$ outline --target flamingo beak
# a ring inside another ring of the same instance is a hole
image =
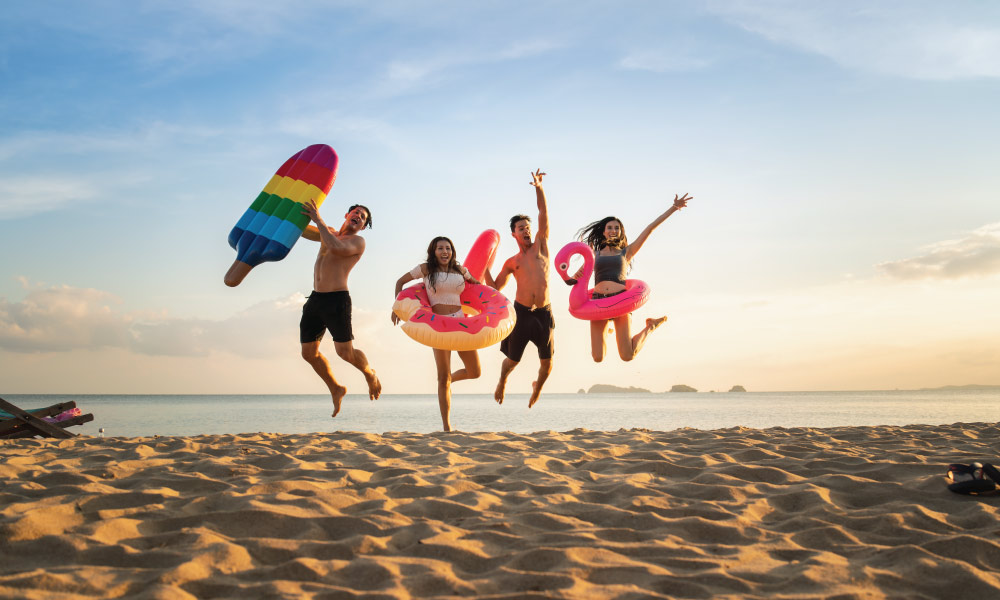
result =
[[[575,279],[566,279],[565,282],[568,286],[573,286],[577,284],[577,280]]]

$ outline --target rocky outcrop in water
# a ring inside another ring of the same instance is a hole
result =
[[[652,393],[648,389],[636,387],[623,387],[606,384],[595,384],[588,389],[588,393]]]
[[[697,392],[697,389],[693,388],[693,387],[681,384],[671,386],[670,392]]]

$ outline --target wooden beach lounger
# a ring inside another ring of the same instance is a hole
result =
[[[68,432],[65,428],[93,421],[93,414],[83,414],[53,423],[43,420],[43,417],[52,417],[72,409],[76,408],[76,403],[72,401],[57,404],[37,410],[25,411],[5,400],[0,397],[0,439],[31,437],[40,436],[45,437],[66,438],[75,437],[75,434]]]

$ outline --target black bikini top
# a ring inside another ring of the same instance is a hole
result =
[[[626,278],[628,265],[625,258],[623,249],[622,253],[614,255],[604,255],[598,254],[595,258],[594,276],[595,280],[595,284],[607,281],[612,281],[624,285]]]

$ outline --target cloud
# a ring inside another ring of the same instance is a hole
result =
[[[278,3],[265,0],[145,0],[124,7],[115,2],[96,0],[85,7],[70,4],[57,11],[28,7],[12,8],[9,22],[28,31],[38,28],[116,53],[124,63],[141,69],[132,75],[137,83],[167,85],[186,75],[212,73],[219,69],[297,47],[306,56],[320,56],[346,41],[352,45],[346,49],[355,61],[364,55],[369,41],[380,51],[417,31],[440,32],[439,39],[481,37],[479,28],[454,26],[458,23],[475,23],[487,29],[496,21],[507,22],[505,9],[491,9],[465,2],[363,2],[356,0],[293,0]],[[530,56],[553,44],[544,40],[512,43],[493,58],[506,59]],[[407,77],[408,64],[400,63],[389,68],[397,76]],[[393,39],[382,44],[380,37],[388,33]],[[422,65],[414,63],[408,66],[420,69]],[[356,34],[360,42],[350,42]],[[329,54],[341,58],[340,51]]]
[[[249,358],[260,358],[286,354],[298,347],[297,324],[304,299],[301,294],[259,303],[228,318],[219,320],[171,317],[167,314],[144,311],[121,311],[121,300],[112,294],[100,290],[62,286],[31,286],[22,278],[22,284],[29,288],[24,299],[16,303],[0,297],[0,349],[18,353],[65,352],[80,349],[116,348],[153,356],[204,356],[216,353],[226,353]]]
[[[409,92],[422,86],[433,84],[446,76],[448,72],[465,67],[495,64],[510,61],[521,60],[541,55],[561,47],[562,43],[549,40],[525,40],[508,44],[500,48],[485,50],[451,47],[435,55],[392,61],[387,65],[383,78],[376,91],[377,95],[392,96]]]
[[[296,110],[289,110],[275,121],[275,130],[281,133],[309,139],[348,139],[380,144],[399,154],[409,154],[409,145],[404,142],[398,129],[388,122],[383,120],[345,111],[309,108],[303,106]]]
[[[116,310],[121,301],[109,293],[97,290],[57,286],[48,288],[30,290],[23,301],[16,303],[9,302],[4,298],[0,299],[0,348],[18,352],[64,351],[84,347],[118,347],[126,345],[129,337],[127,320]]]
[[[105,129],[93,132],[67,132],[25,131],[0,140],[0,220],[20,218],[61,209],[72,204],[88,202],[122,202],[124,198],[137,196],[136,188],[144,188],[150,181],[164,177],[157,170],[163,162],[160,158],[178,146],[187,149],[207,139],[236,135],[236,132],[210,127],[187,126],[153,121],[138,130],[119,131]]]
[[[937,279],[942,280],[989,276],[1000,273],[1000,223],[993,223],[980,228],[959,239],[939,242],[926,247],[926,253],[921,256],[876,264],[876,269],[893,279],[908,280]]]
[[[116,129],[108,127],[88,132],[25,130],[13,135],[0,138],[0,160],[11,160],[27,155],[42,155],[51,162],[60,157],[90,157],[101,154],[128,156],[156,154],[164,148],[182,142],[190,144],[233,135],[235,131],[215,126],[186,125],[161,121],[150,121],[138,127],[129,126]]]
[[[93,200],[98,194],[96,189],[86,180],[51,176],[42,176],[14,177],[8,176],[0,180],[0,220],[17,218],[58,209],[75,202]]]
[[[878,72],[902,77],[930,80],[948,80],[1000,76],[1000,5],[977,2],[941,2],[901,0],[890,0],[874,3],[863,0],[845,0],[837,2],[799,2],[795,0],[721,0],[710,5],[710,10],[726,20],[775,43],[788,45],[826,57],[847,68]]]
[[[231,0],[183,0],[171,1],[147,0],[124,7],[114,2],[101,2],[97,0],[87,7],[68,5],[57,11],[26,8],[11,16],[12,22],[24,24],[25,28],[43,26],[57,32],[70,32],[72,36],[112,49],[161,77],[174,75],[195,69],[203,65],[234,62],[262,52],[270,45],[282,43],[286,44],[311,37],[303,30],[321,31],[324,15],[338,8],[333,3],[319,0],[281,3]]]
[[[626,70],[649,71],[659,73],[696,71],[709,67],[713,62],[705,58],[691,56],[684,53],[668,50],[648,50],[634,52],[626,56],[619,61],[619,67]]]
[[[205,30],[207,26],[221,29],[252,33],[264,36],[275,36],[287,33],[304,9],[310,12],[310,5],[322,6],[321,2],[298,1],[278,4],[264,0],[257,1],[235,0],[171,0],[167,2],[151,2],[146,4],[167,15],[171,15],[172,20],[185,24],[175,33],[188,33]]]
[[[562,47],[564,45],[551,40],[528,40],[513,43],[507,46],[496,53],[492,60],[517,60],[537,56]]]
[[[190,356],[204,356],[214,353],[224,352],[248,358],[263,358],[285,354],[298,348],[298,323],[304,298],[299,292],[286,298],[261,302],[228,318],[220,320],[163,318],[136,320],[130,329],[133,336],[130,348],[139,353],[150,355]]]

